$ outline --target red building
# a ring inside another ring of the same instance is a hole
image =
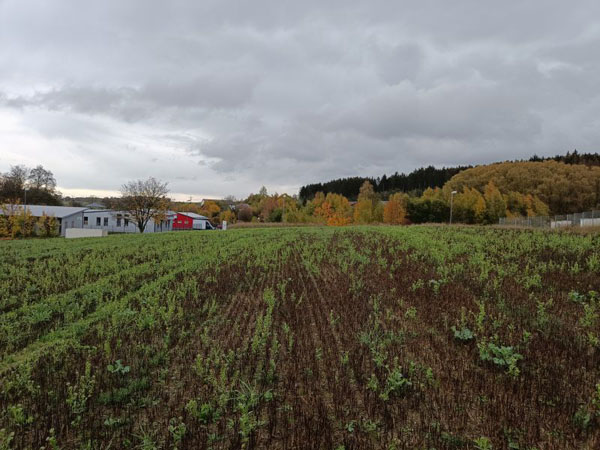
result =
[[[210,230],[214,229],[207,217],[195,213],[187,212],[177,212],[177,216],[173,222],[173,230]]]
[[[173,229],[176,230],[189,230],[193,229],[193,218],[190,217],[182,213],[178,212],[176,217],[174,221],[173,222]]]

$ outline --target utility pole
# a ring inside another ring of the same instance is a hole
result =
[[[450,216],[449,223],[451,226],[452,222],[453,206],[453,198],[457,191],[452,191],[451,194],[450,211]]]

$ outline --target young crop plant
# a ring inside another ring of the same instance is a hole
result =
[[[452,325],[451,329],[453,332],[455,339],[456,339],[463,342],[467,342],[473,340],[475,336],[471,330],[465,326],[458,328]]]
[[[479,310],[476,316],[475,317],[476,324],[476,328],[479,334],[483,333],[485,329],[486,311],[485,301],[480,301],[476,304],[478,304]]]
[[[552,306],[554,300],[550,299],[548,301],[544,302],[540,300],[537,301],[537,312],[536,319],[535,323],[539,330],[544,331],[546,330],[551,320],[551,316],[548,312],[548,308]]]
[[[441,279],[432,279],[430,280],[429,281],[429,285],[432,289],[436,297],[439,293],[440,289],[446,281],[447,280]]]
[[[573,290],[569,292],[568,297],[571,301],[576,302],[574,303],[585,304],[587,301],[586,296],[574,290]]]
[[[593,392],[590,400],[585,404],[580,405],[573,418],[573,422],[577,425],[577,427],[583,430],[588,430],[599,426],[600,420],[600,383],[597,383]]]
[[[451,329],[453,332],[455,340],[456,339],[463,342],[467,342],[473,340],[475,337],[474,333],[467,327],[466,309],[463,307],[461,310],[461,318],[458,327],[452,325]]]
[[[163,447],[163,443],[158,434],[156,426],[147,424],[142,424],[139,429],[139,430],[134,436],[139,442],[137,447],[141,450],[159,450]]]
[[[235,410],[239,413],[238,426],[240,436],[244,447],[248,444],[256,431],[261,427],[267,424],[267,422],[259,418],[257,410],[259,408],[261,401],[272,399],[272,393],[266,395],[269,391],[262,393],[254,386],[244,382],[243,381],[234,398],[235,406]],[[230,422],[232,426],[235,424]]]
[[[7,429],[3,428],[1,429],[0,430],[0,450],[11,450],[12,446],[11,444],[13,441],[15,436],[15,432],[6,430]]]
[[[19,404],[20,405],[11,405],[7,408],[6,412],[8,416],[9,420],[11,424],[16,426],[21,427],[29,425],[33,423],[34,419],[32,415],[27,414],[23,406]]]
[[[203,425],[208,425],[216,422],[220,418],[221,414],[219,410],[211,403],[203,403],[199,405],[195,399],[191,399],[193,400],[189,400],[185,407],[186,411]]]
[[[516,378],[521,374],[517,364],[519,360],[523,359],[523,356],[515,351],[514,347],[510,346],[498,346],[492,342],[482,341],[484,342],[478,343],[479,354],[482,361],[491,362],[498,366],[506,369],[507,373]]]
[[[173,450],[178,450],[185,435],[187,428],[181,416],[178,418],[171,418],[169,422],[168,430],[171,436],[173,443]]]
[[[88,402],[93,393],[96,382],[95,376],[91,375],[91,363],[86,361],[84,374],[79,377],[77,382],[74,386],[67,382],[67,397],[66,401],[71,411],[75,418],[71,421],[71,425],[77,427],[81,422],[83,415],[86,411]]]
[[[405,313],[405,318],[412,320],[416,319],[417,315],[417,311],[416,307],[412,306],[408,308]]]
[[[587,269],[591,272],[593,272],[600,273],[600,255],[596,253],[589,255],[586,260]]]
[[[125,366],[123,365],[121,360],[116,360],[114,364],[108,364],[107,369],[110,373],[115,374],[122,376],[127,375],[130,371],[130,366]]]
[[[476,450],[493,450],[493,447],[491,442],[489,438],[483,436],[475,439],[473,442]]]
[[[380,395],[380,398],[385,401],[387,401],[392,397],[398,397],[403,395],[411,388],[413,383],[407,378],[405,377],[400,368],[397,367],[389,371],[384,386]]]

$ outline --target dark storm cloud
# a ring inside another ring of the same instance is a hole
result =
[[[245,1],[156,1],[106,2],[0,0],[0,118],[3,124],[0,142],[0,171],[23,159],[53,167],[64,187],[117,189],[124,179],[151,175],[170,180],[172,191],[202,195],[245,194],[265,184],[273,189],[294,191],[300,184],[334,177],[410,170],[421,165],[478,163],[572,150],[597,151],[600,138],[600,42],[599,3],[585,0],[574,5],[558,0],[513,1],[497,3],[467,0],[450,4],[442,0],[293,2],[269,0]],[[118,166],[98,181],[96,169]],[[77,176],[72,175],[73,165],[56,162],[70,158],[77,166]]]

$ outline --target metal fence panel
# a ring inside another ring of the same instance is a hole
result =
[[[500,218],[499,225],[510,226],[540,228],[560,228],[574,226],[586,227],[587,226],[600,226],[600,210],[593,210],[584,212],[564,215],[546,216]]]

